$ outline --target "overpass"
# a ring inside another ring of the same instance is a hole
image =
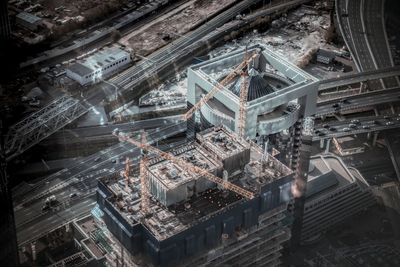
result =
[[[76,99],[67,96],[63,96],[47,105],[42,109],[32,114],[21,121],[10,127],[6,137],[5,148],[7,160],[8,161],[14,158],[52,134],[83,115],[89,110],[88,106]]]
[[[399,114],[388,116],[371,116],[359,118],[359,123],[354,123],[350,120],[339,121],[331,123],[327,123],[315,125],[315,133],[313,137],[313,141],[317,141],[337,137],[359,134],[384,131],[392,129],[400,128],[400,118]],[[350,127],[349,125],[353,124],[356,126]]]
[[[346,111],[368,107],[380,104],[389,103],[397,101],[400,101],[400,92],[399,88],[392,88],[394,89],[389,89],[369,92],[357,95],[348,96],[346,102],[338,103],[338,100],[336,99],[329,100],[317,103],[317,107],[316,116],[322,116],[331,115],[340,112]],[[337,107],[333,106],[337,104]]]
[[[396,78],[400,76],[400,69],[399,65],[394,67],[389,67],[376,70],[362,71],[364,72],[346,75],[339,77],[331,79],[322,80],[320,83],[319,90],[320,91],[328,90],[334,88],[351,85],[357,83],[367,82],[371,80],[374,80],[393,77]]]

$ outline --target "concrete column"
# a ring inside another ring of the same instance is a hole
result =
[[[329,153],[330,146],[331,138],[327,139],[326,140],[326,146],[325,153]]]
[[[392,114],[396,114],[393,104],[390,104],[390,106]]]
[[[324,139],[320,139],[320,148],[323,149],[324,147]]]
[[[376,143],[379,132],[374,132],[374,134],[372,144],[373,148],[376,144]]]
[[[36,248],[35,243],[36,243],[35,241],[31,243],[32,260],[35,261],[36,261]]]
[[[367,139],[370,140],[371,138],[371,132],[368,132],[367,135]]]

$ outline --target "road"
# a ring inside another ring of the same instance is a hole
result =
[[[126,157],[133,158],[139,156],[139,149],[128,143],[118,143],[118,144],[94,154],[77,162],[75,166],[64,169],[50,176],[36,184],[28,193],[14,195],[15,217],[17,228],[24,226],[39,217],[43,216],[42,210],[42,206],[46,198],[52,195],[56,195],[61,202],[68,198],[70,193],[78,192],[80,197],[93,194],[97,185],[96,178],[119,170],[123,169],[124,165],[124,161]],[[186,130],[186,122],[180,122],[163,128],[151,131],[148,135],[148,143],[154,143],[164,140]],[[165,146],[166,149],[171,146]]]
[[[396,78],[396,77],[400,76],[400,69],[399,65],[394,67],[387,67],[377,70],[364,71],[361,73],[357,73],[345,75],[337,78],[322,80],[319,86],[319,91],[322,91],[342,86],[344,86],[376,79],[392,77]]]
[[[64,223],[89,212],[96,202],[94,195],[97,187],[97,179],[116,172],[122,171],[125,165],[124,161],[126,157],[130,157],[132,165],[137,165],[140,154],[140,150],[128,143],[120,143],[117,150],[122,153],[116,153],[112,150],[102,153],[103,159],[97,162],[91,157],[85,159],[85,163],[70,169],[58,172],[54,177],[50,177],[35,190],[39,193],[36,197],[31,191],[15,208],[15,217],[18,241],[20,245],[35,239],[49,231],[58,227]],[[56,196],[58,203],[49,211],[42,211],[42,207],[46,198],[51,195]],[[149,134],[148,140],[165,139],[166,132]],[[178,141],[170,144],[160,145],[159,148],[163,150],[168,150],[183,143],[183,141]],[[69,195],[73,193],[78,194],[74,198]],[[113,163],[112,159],[121,159]],[[176,133],[177,126],[172,127]],[[82,165],[88,167],[86,170]]]
[[[138,131],[143,129],[145,130],[159,128],[166,126],[171,123],[174,123],[180,119],[180,115],[176,115],[174,116],[162,117],[144,120],[134,121],[123,123],[104,125],[85,127],[69,129],[66,129],[53,135],[46,140],[49,143],[65,143],[74,142],[77,140],[83,140],[87,138],[96,137],[108,137],[112,136],[112,131],[117,128],[125,132],[131,132]]]
[[[400,118],[399,113],[388,117],[382,116],[376,116],[362,117],[358,118],[359,122],[353,124],[352,120],[346,120],[321,124],[315,126],[315,134],[313,137],[313,141],[317,141],[323,139],[327,139],[331,138],[371,132],[375,132],[380,131],[393,129],[400,128]],[[352,128],[348,125],[355,124]],[[346,128],[348,129],[346,132]]]
[[[347,46],[352,55],[357,67],[360,72],[379,69],[393,66],[393,62],[390,55],[390,49],[388,45],[384,20],[384,9],[383,0],[336,0],[336,12],[340,30]],[[383,82],[372,81],[368,83],[373,90],[398,86],[398,79],[386,78],[381,81]]]
[[[317,104],[316,116],[320,116],[329,115],[340,112],[345,111],[361,108],[373,106],[380,104],[388,103],[393,102],[400,101],[400,92],[399,88],[396,88],[388,90],[371,92],[347,97],[348,103],[340,103],[338,108],[333,106],[335,103],[339,103],[339,100],[327,101],[322,102]]]

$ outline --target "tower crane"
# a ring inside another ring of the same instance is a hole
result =
[[[113,134],[118,137],[120,141],[125,141],[130,143],[136,146],[147,153],[152,153],[172,162],[190,173],[199,175],[221,186],[225,189],[235,192],[237,194],[250,199],[254,198],[254,193],[240,187],[234,184],[224,180],[210,173],[206,170],[192,164],[183,159],[179,158],[175,156],[170,153],[162,151],[144,142],[140,142],[136,140],[121,132],[114,132]],[[148,195],[147,195],[145,200],[143,195],[148,194],[146,186],[145,182],[145,178],[143,175],[143,182],[141,179],[142,196],[143,200],[148,201]],[[142,180],[142,172],[140,175]],[[146,205],[141,206],[145,207]],[[146,202],[148,206],[148,202]]]
[[[148,163],[147,154],[147,150],[144,146],[140,148],[142,149],[141,150],[140,171],[139,177],[140,175],[141,196],[141,209],[145,216],[146,214],[147,216],[149,209],[149,197],[147,178],[147,169]],[[144,145],[147,143],[146,138],[146,134],[144,130],[141,133],[141,144]]]
[[[183,115],[183,120],[188,120],[194,113],[195,112],[207,102],[218,92],[223,90],[227,84],[229,84],[236,76],[241,74],[243,69],[247,65],[254,59],[258,56],[258,53],[255,53],[248,58],[247,59],[247,55],[245,58],[236,68],[225,77],[222,81],[217,83],[207,94],[203,97],[190,109],[184,114]]]
[[[238,131],[238,133],[240,137],[244,137],[245,133],[246,120],[247,112],[246,108],[247,104],[248,90],[248,75],[247,71],[245,71],[241,74],[242,78],[242,82],[240,88],[239,110]]]
[[[141,135],[141,142],[137,141],[118,131],[114,131],[113,134],[118,137],[120,141],[127,141],[140,148],[142,153],[140,164],[141,201],[141,210],[146,215],[149,209],[149,195],[147,183],[147,153],[151,152],[178,165],[187,171],[202,176],[215,183],[244,197],[250,199],[254,198],[254,193],[251,192],[218,177],[201,168],[194,165],[169,153],[160,150],[147,144],[144,131]],[[214,96],[217,92],[221,91],[238,75],[243,75],[243,69],[254,59],[258,56],[257,52],[248,57],[247,50],[243,61],[220,82],[219,82],[203,97],[192,108],[182,115],[182,119],[186,121],[200,108]],[[247,100],[247,95],[248,87],[246,84],[248,79],[245,77],[241,90],[241,100],[243,95],[243,99]],[[129,182],[129,161],[127,158],[127,163],[124,174],[127,182]],[[245,113],[241,113],[244,119],[240,120],[244,124],[241,126],[239,125],[240,129],[244,129]],[[245,103],[239,107],[247,105]],[[244,130],[240,130],[240,132],[244,132]]]
[[[130,183],[130,177],[129,179],[130,171],[130,160],[127,156],[125,163],[125,169],[126,170],[122,171],[122,176],[126,177],[125,178],[125,187],[129,187],[128,186]]]

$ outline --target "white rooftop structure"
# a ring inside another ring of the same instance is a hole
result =
[[[98,81],[103,79],[106,75],[113,72],[123,66],[127,64],[131,61],[129,53],[119,48],[115,47],[105,49],[101,50],[90,56],[68,67],[67,72],[67,76],[83,85],[90,83],[94,83]]]
[[[247,136],[253,139],[257,136],[266,136],[280,132],[290,127],[301,118],[313,115],[316,109],[316,99],[318,87],[318,79],[312,76],[267,48],[260,45],[247,48],[247,54],[258,54],[246,67],[248,78],[248,96],[247,100],[245,130]],[[246,51],[238,50],[209,60],[193,66],[188,69],[188,104],[189,108],[200,100],[201,96],[210,91],[216,84],[222,80],[243,61]],[[202,124],[220,125],[221,124],[234,131],[238,131],[240,91],[243,77],[238,74],[224,89],[218,93],[204,105],[200,108],[199,115]]]

